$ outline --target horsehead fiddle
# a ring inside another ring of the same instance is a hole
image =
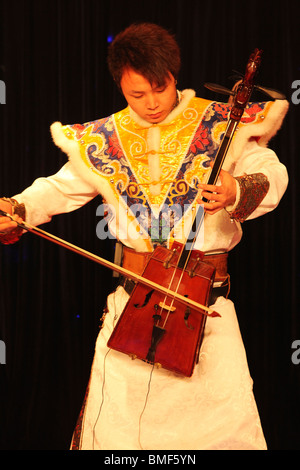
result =
[[[188,377],[192,375],[199,354],[207,316],[192,309],[188,306],[179,305],[174,298],[167,296],[162,298],[161,294],[137,284],[134,289],[116,325],[108,342],[109,347],[131,356],[162,367]],[[205,216],[202,205],[198,205],[193,218],[192,228],[184,245],[174,241],[171,250],[161,246],[156,247],[143,272],[143,278],[157,278],[159,283],[185,296],[207,306],[209,302],[215,274],[215,268],[203,261],[204,253],[192,248]],[[215,185],[236,129],[252,93],[254,85],[254,80],[261,62],[261,50],[255,49],[249,59],[246,67],[245,76],[237,88],[225,133],[215,159],[207,184]]]
[[[180,305],[171,297],[163,297],[156,292],[147,290],[144,285],[137,284],[134,289],[123,312],[108,342],[108,346],[119,351],[153,364],[157,364],[164,368],[188,377],[192,375],[199,353],[204,331],[207,316],[186,306]],[[200,204],[194,214],[192,228],[186,240],[184,245],[174,241],[171,250],[161,246],[156,247],[143,272],[143,277],[159,279],[160,283],[183,295],[207,306],[209,302],[215,274],[215,268],[203,261],[204,254],[192,248],[194,244],[205,215],[203,208]],[[208,184],[216,185],[226,155],[236,129],[251,95],[254,85],[254,78],[261,63],[261,50],[255,49],[248,61],[244,78],[237,89],[224,137],[218,151],[209,179]]]
[[[192,228],[184,244],[174,242],[171,250],[161,246],[155,248],[142,274],[137,274],[114,263],[110,262],[25,222],[17,222],[17,225],[24,229],[117,272],[125,277],[135,281],[135,286],[107,344],[111,348],[152,364],[157,364],[164,368],[188,377],[192,375],[199,353],[207,317],[221,317],[218,313],[208,307],[216,268],[203,261],[204,253],[192,248],[197,234],[204,220],[205,214],[200,204],[194,214]],[[234,134],[254,87],[254,79],[260,65],[262,51],[255,49],[248,61],[244,78],[237,87],[227,126],[212,169],[207,184],[216,184],[226,155]],[[0,210],[0,215],[8,217],[16,222],[10,214]]]

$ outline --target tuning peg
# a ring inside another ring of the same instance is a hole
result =
[[[228,89],[223,86],[217,84],[211,83],[205,83],[204,86],[208,89],[217,93],[228,95],[235,95],[235,93],[233,91]]]
[[[271,97],[273,99],[277,99],[282,100],[286,99],[286,96],[280,92],[274,89],[266,88],[267,87],[262,87],[259,85],[255,85],[254,87],[264,93]]]
[[[238,71],[234,70],[232,70],[233,73],[234,74],[228,77],[231,81],[232,80],[237,81],[243,78],[243,74]]]

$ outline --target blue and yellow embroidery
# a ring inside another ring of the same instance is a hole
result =
[[[78,142],[81,157],[85,164],[109,183],[117,199],[123,201],[132,211],[132,215],[138,218],[140,224],[149,234],[152,240],[163,242],[184,215],[184,208],[193,204],[197,195],[199,183],[206,181],[210,170],[210,163],[214,161],[227,124],[230,107],[226,104],[193,98],[186,109],[170,123],[158,125],[160,133],[160,150],[149,149],[148,138],[149,129],[138,126],[131,118],[127,108],[109,117],[88,123],[64,126],[63,131],[67,137]],[[262,117],[268,110],[271,103],[249,103],[239,126],[261,122]],[[152,151],[159,154],[161,177],[159,182],[151,182],[148,164],[148,158]],[[151,194],[150,187],[152,183],[160,183],[161,192],[157,195]],[[153,218],[153,208],[158,209],[157,224],[149,224],[149,218]],[[176,210],[170,210],[173,206]]]

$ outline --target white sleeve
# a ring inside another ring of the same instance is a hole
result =
[[[84,181],[74,169],[69,161],[54,175],[47,177],[42,177],[35,180],[32,185],[19,194],[12,196],[20,203],[24,203],[26,210],[26,221],[32,225],[39,225],[50,221],[53,215],[70,212],[79,208],[94,198],[98,193],[93,186]]]
[[[248,144],[241,157],[237,159],[236,165],[232,176],[239,178],[248,175],[263,175],[266,179],[269,185],[268,189],[265,195],[255,208],[251,207],[247,208],[247,199],[255,200],[255,194],[251,190],[251,183],[249,186],[249,193],[245,192],[242,197],[240,187],[238,187],[236,203],[231,208],[225,208],[233,214],[239,208],[244,212],[247,220],[258,217],[275,209],[279,203],[288,185],[288,175],[286,167],[281,163],[273,150],[258,145],[255,140],[251,140]],[[247,214],[248,210],[252,210],[251,214]],[[258,179],[255,180],[257,184]]]

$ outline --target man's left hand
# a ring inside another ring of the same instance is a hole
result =
[[[216,185],[200,184],[199,187],[200,189],[198,197],[197,202],[203,206],[205,210],[208,214],[212,215],[222,209],[235,203],[236,197],[236,181],[229,173],[224,170],[221,170],[219,176],[220,181],[220,185]],[[202,197],[208,200],[208,202],[203,202]]]

